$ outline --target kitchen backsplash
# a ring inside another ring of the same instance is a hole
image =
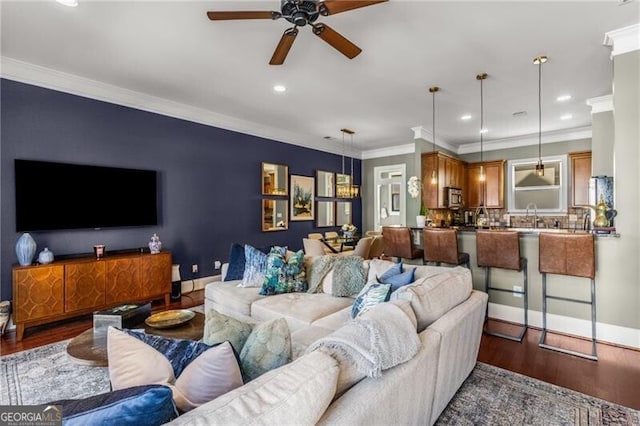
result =
[[[567,215],[542,216],[538,216],[537,228],[546,228],[583,229],[586,215],[590,214],[590,209],[576,208],[570,208]],[[504,226],[530,228],[536,227],[534,224],[534,215],[508,215],[507,209],[487,209],[489,220],[488,226]],[[447,209],[431,209],[427,217],[432,220],[434,226],[442,226],[459,225],[464,224],[464,210],[455,211]],[[475,208],[471,211],[475,212]]]

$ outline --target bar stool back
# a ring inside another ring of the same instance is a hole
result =
[[[539,343],[541,347],[597,361],[596,334],[596,305],[595,282],[595,247],[593,234],[564,234],[542,233],[539,236],[539,270],[542,275],[542,291],[543,301],[542,310],[543,318],[542,332]],[[547,299],[551,299],[591,305],[591,339],[592,349],[590,354],[570,350],[550,345],[545,342],[547,331]],[[547,291],[547,274],[555,274],[586,278],[590,278],[591,288],[590,300],[576,299],[549,295]]]
[[[457,230],[453,229],[441,229],[425,228],[423,231],[423,242],[424,252],[423,263],[434,262],[439,266],[443,263],[454,265],[464,265],[470,270],[470,261],[469,254],[464,252],[459,252],[458,247],[458,241]]]
[[[413,242],[413,235],[411,231],[408,227],[396,227],[391,226],[383,228],[382,234],[384,243],[384,256],[395,258],[398,263],[403,259],[421,259],[423,256],[423,250],[415,246]]]
[[[518,232],[510,231],[498,231],[478,230],[476,233],[476,246],[477,264],[485,269],[485,291],[488,295],[490,291],[498,291],[502,292],[522,295],[523,299],[524,321],[520,333],[516,336],[490,331],[485,327],[484,333],[520,342],[522,341],[528,327],[528,280],[527,259],[520,256],[520,238]],[[490,276],[491,268],[497,268],[523,272],[523,277],[522,291],[496,287],[492,287],[490,283]],[[487,305],[486,320],[488,320],[488,303]]]

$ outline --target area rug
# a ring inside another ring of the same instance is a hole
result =
[[[633,425],[640,426],[640,412],[615,404],[482,363],[478,363],[476,367],[439,418],[436,425]],[[26,351],[0,357],[0,405],[36,405],[59,399],[80,398],[110,391],[107,368],[79,366],[68,358],[65,350],[68,340]]]

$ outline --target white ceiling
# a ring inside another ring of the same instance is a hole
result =
[[[284,20],[209,21],[205,12],[213,10],[280,10],[279,0],[241,1],[134,1],[79,1],[79,7],[70,8],[51,1],[1,1],[2,76],[183,117],[257,135],[334,152],[342,151],[340,128],[347,127],[356,131],[353,142],[360,152],[412,144],[412,127],[422,126],[431,131],[431,97],[427,87],[434,85],[442,87],[436,98],[436,135],[440,143],[459,152],[479,140],[480,86],[475,74],[486,71],[490,77],[484,82],[486,142],[538,135],[538,69],[531,60],[542,53],[550,58],[542,69],[542,133],[588,129],[592,121],[586,99],[611,94],[612,65],[609,47],[603,45],[604,33],[640,22],[639,2],[597,1],[392,1],[318,19],[348,38],[364,51],[351,61],[313,34],[309,27],[302,28],[283,66],[267,65],[283,31],[291,25]],[[274,83],[288,87],[284,95],[272,92]],[[569,102],[556,102],[557,95],[572,94]],[[459,120],[465,112],[474,115],[470,121]],[[573,114],[572,120],[559,120],[562,114]],[[527,115],[513,118],[513,112],[526,111]]]

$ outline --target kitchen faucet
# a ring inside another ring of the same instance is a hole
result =
[[[528,203],[526,206],[526,214],[527,220],[529,217],[529,210],[530,206],[533,206],[534,212],[534,217],[533,228],[537,228],[538,217],[537,216],[537,205],[534,203]]]

